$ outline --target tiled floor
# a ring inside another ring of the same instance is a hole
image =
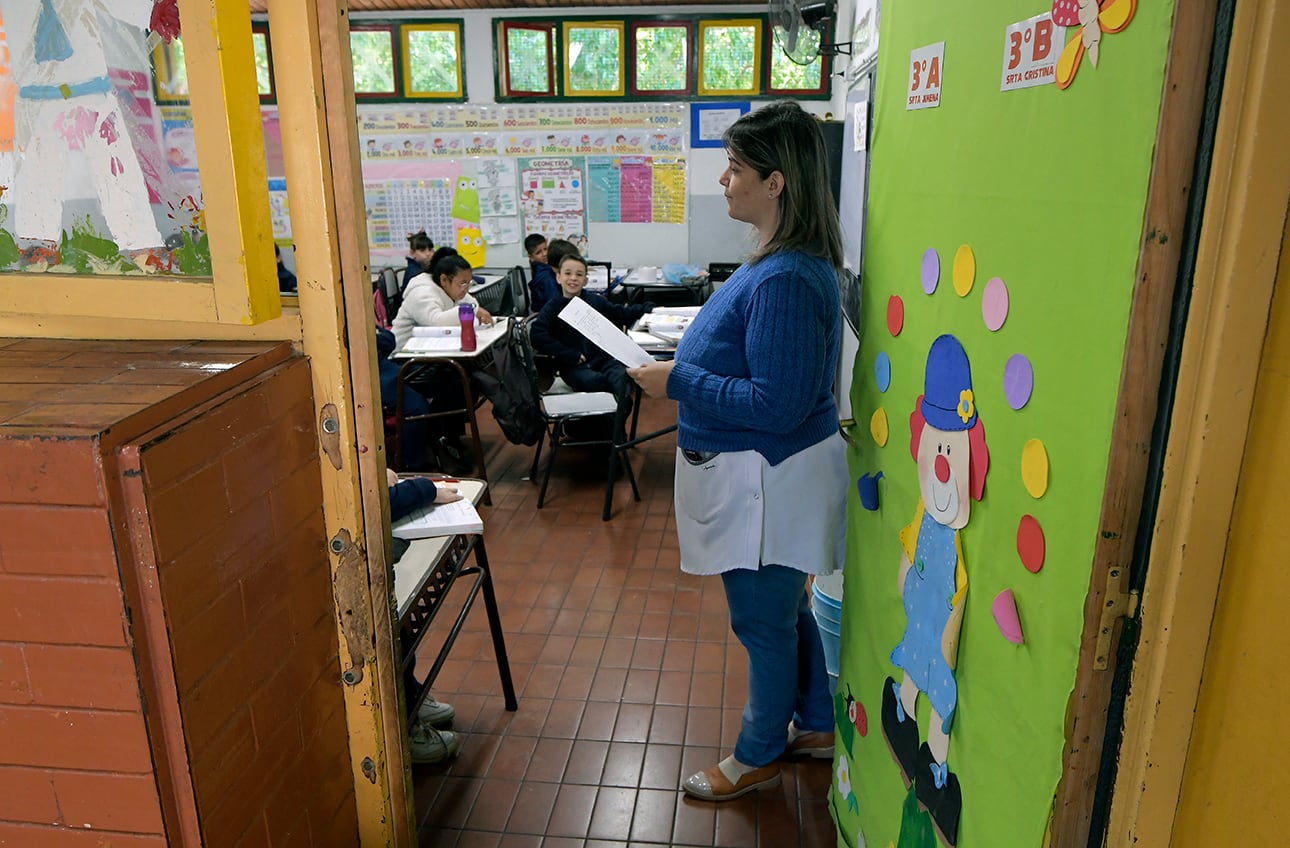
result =
[[[533,450],[506,444],[486,412],[484,428],[494,506],[481,508],[519,702],[518,713],[505,713],[482,604],[477,604],[432,692],[455,706],[464,744],[455,763],[413,767],[421,845],[442,848],[632,848],[655,845],[790,848],[838,844],[826,800],[832,764],[819,760],[784,764],[782,786],[718,805],[684,798],[677,788],[682,777],[716,762],[732,750],[747,689],[746,654],[730,632],[721,581],[681,574],[671,505],[674,435],[638,447],[631,456],[641,485],[642,502],[634,503],[626,480],[618,482],[612,521],[601,522],[604,460],[572,449],[559,457],[544,509],[536,510],[536,486],[526,480]],[[640,433],[675,420],[675,404],[646,399]]]

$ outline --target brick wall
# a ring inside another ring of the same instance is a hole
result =
[[[85,438],[0,439],[0,747],[5,765],[0,766],[0,846],[110,846],[121,848],[165,845],[160,806],[105,497],[99,478],[95,441]]]
[[[357,845],[357,825],[342,695],[309,370],[303,359],[274,371],[272,377],[144,448],[142,463],[161,593],[165,606],[184,733],[202,832],[207,845]]]

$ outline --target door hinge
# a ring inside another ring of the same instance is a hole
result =
[[[1136,590],[1124,591],[1122,584],[1125,570],[1121,567],[1112,567],[1107,571],[1105,593],[1101,610],[1094,662],[1094,669],[1099,670],[1106,670],[1109,664],[1115,620],[1122,617],[1131,618],[1137,614],[1140,593]]]

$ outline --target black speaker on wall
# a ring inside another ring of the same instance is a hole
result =
[[[844,133],[844,123],[837,121],[822,121],[820,125],[822,132],[825,146],[830,189],[834,200],[835,208],[839,207]]]

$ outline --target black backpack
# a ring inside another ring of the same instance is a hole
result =
[[[543,435],[545,425],[535,388],[535,373],[528,348],[516,327],[517,319],[511,319],[505,337],[492,345],[493,369],[475,371],[474,377],[481,391],[491,402],[493,415],[506,438],[513,444],[531,446],[536,444]]]

